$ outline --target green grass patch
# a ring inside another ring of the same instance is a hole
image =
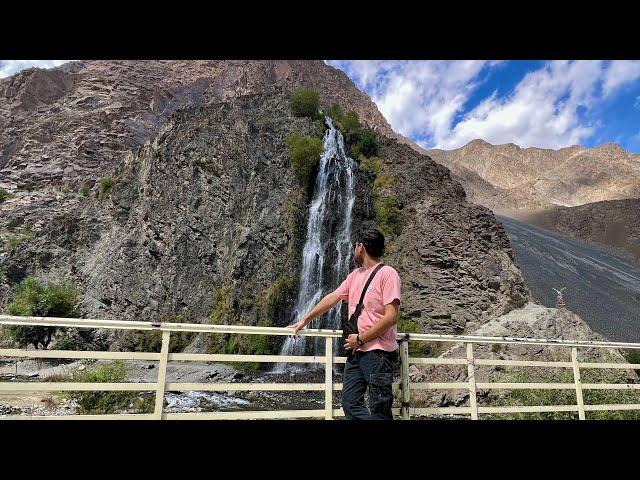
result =
[[[90,188],[87,186],[83,186],[79,191],[80,195],[84,196],[82,197],[86,197],[88,196],[90,192]]]
[[[491,406],[576,405],[576,393],[574,389],[568,390],[535,390],[523,389],[508,391],[506,395],[490,402]],[[496,382],[553,383],[574,383],[573,372],[568,369],[538,370],[534,372],[521,370],[507,369],[495,373],[491,381]],[[584,405],[640,403],[640,391],[632,390],[583,390]],[[580,369],[582,384],[593,383],[629,383],[624,370],[588,369]],[[487,414],[480,418],[506,419],[536,419],[545,420],[578,419],[578,412],[543,412],[535,413]],[[586,419],[600,419],[615,420],[640,419],[640,411],[626,411],[594,411],[585,413]],[[618,363],[614,357],[600,360],[607,363]]]
[[[70,392],[65,395],[79,404],[78,410],[80,414],[112,414],[131,409],[136,413],[152,413],[156,401],[154,395],[140,396],[139,392],[121,392],[97,391],[95,392]],[[83,371],[79,371],[67,378],[57,380],[83,383],[120,383],[126,381],[127,367],[124,361],[117,360]]]
[[[297,132],[291,132],[287,137],[285,142],[290,154],[290,164],[299,183],[306,188],[308,187],[313,173],[317,168],[323,148],[321,138],[306,136]]]
[[[4,202],[4,201],[13,197],[13,194],[7,190],[3,188],[0,188],[0,203]]]

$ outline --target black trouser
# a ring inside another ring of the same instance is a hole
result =
[[[378,420],[392,420],[392,406],[393,400],[392,385],[394,364],[397,360],[397,352],[388,352],[381,350],[374,350],[365,352],[357,351],[348,357],[345,366],[343,378],[342,403],[346,419]],[[369,407],[364,404],[364,397],[367,387],[369,394]]]

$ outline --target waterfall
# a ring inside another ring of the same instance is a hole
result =
[[[309,210],[305,243],[302,258],[302,267],[299,283],[299,291],[292,322],[297,322],[326,294],[339,286],[348,273],[352,254],[351,238],[352,211],[355,199],[355,176],[356,162],[346,155],[343,136],[335,127],[329,117],[325,117],[325,122],[328,127],[324,135],[323,150],[319,163],[313,197]],[[312,343],[308,337],[287,337],[281,351],[283,355],[324,354],[324,339],[314,338]],[[313,320],[306,328],[319,328],[340,329],[340,303],[324,315]],[[291,364],[277,364],[275,370],[282,371],[286,368],[292,369]],[[325,259],[330,261],[331,268],[325,268]],[[322,291],[325,284],[328,290]]]

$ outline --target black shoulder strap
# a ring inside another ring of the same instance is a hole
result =
[[[370,275],[362,291],[360,299],[358,305],[361,305],[365,296],[368,287],[375,276],[378,270],[379,270],[385,265],[381,262],[373,271]]]

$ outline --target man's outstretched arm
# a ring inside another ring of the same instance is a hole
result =
[[[340,297],[335,293],[331,292],[324,297],[321,301],[317,303],[315,307],[308,312],[301,320],[292,325],[290,325],[286,328],[293,328],[295,333],[301,329],[315,318],[323,314],[335,306],[339,302],[341,301]]]

